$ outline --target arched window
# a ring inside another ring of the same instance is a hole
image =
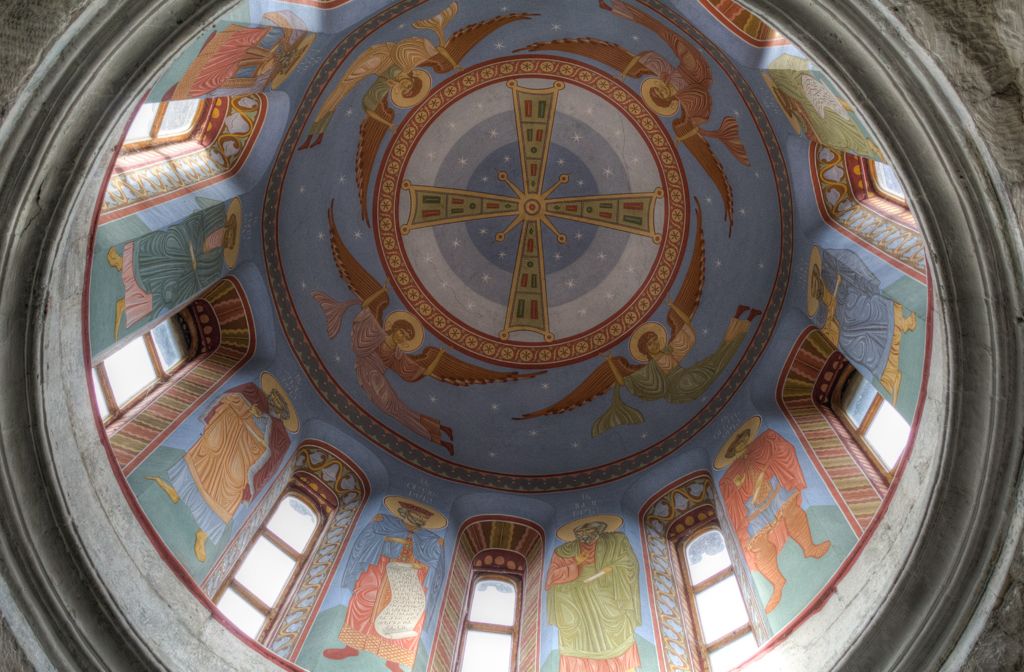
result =
[[[910,425],[873,385],[851,366],[844,372],[845,382],[838,385],[832,408],[839,410],[838,415],[883,477],[891,484],[895,469],[906,448],[910,433]]]
[[[124,151],[134,151],[185,140],[192,136],[196,130],[201,110],[201,99],[187,99],[145,104],[141,105],[127,132],[124,143]]]
[[[725,539],[719,529],[705,527],[692,535],[681,540],[677,546],[685,579],[701,650],[707,668],[712,672],[723,672],[730,670],[750,657],[758,648],[751,621],[728,552]]]
[[[134,337],[126,342],[114,352],[95,365],[91,374],[101,419],[107,424],[118,418],[159,384],[165,381],[197,353],[194,323],[187,310],[165,319],[150,330]]]
[[[323,526],[324,517],[312,501],[296,491],[288,491],[281,499],[263,526],[255,535],[214,601],[221,613],[249,637],[259,640],[272,622],[296,579],[300,574]]]
[[[521,577],[513,574],[477,573],[474,577],[462,629],[458,672],[512,672],[518,645]]]

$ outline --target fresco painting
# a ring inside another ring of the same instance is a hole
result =
[[[182,503],[190,510],[198,528],[195,534],[194,554],[198,561],[206,562],[206,539],[217,545],[229,530],[234,516],[241,503],[252,501],[272,478],[292,445],[289,436],[298,430],[299,420],[294,406],[279,382],[269,372],[261,375],[260,384],[249,383],[233,388],[222,394],[210,412],[204,417],[205,427],[202,435],[185,453],[181,460],[170,469],[167,480],[159,476],[145,476],[156,484],[174,504]]]
[[[819,481],[812,482],[815,499],[826,503],[811,506],[804,462],[807,455],[799,455],[794,444],[770,427],[762,429],[763,418],[755,415],[737,428],[720,448],[714,462],[719,490],[727,518],[757,586],[769,626],[775,631],[799,612],[834,573],[856,539],[831,496]]]
[[[885,498],[874,491],[869,506],[836,502],[857,490],[831,491],[815,461],[835,446],[804,442],[792,398],[818,383],[803,369],[774,414],[739,392],[749,375],[775,389],[809,320],[823,336],[799,352],[827,359],[839,348],[910,419],[918,408],[927,348],[927,286],[922,249],[861,218],[800,224],[812,257],[794,257],[794,198],[843,181],[820,163],[794,178],[774,130],[793,122],[804,158],[818,141],[823,162],[845,152],[881,156],[857,113],[810,63],[788,54],[763,71],[736,64],[683,14],[709,11],[734,31],[733,44],[751,53],[779,36],[734,2],[705,0],[686,11],[659,0],[521,1],[513,14],[484,3],[407,0],[372,14],[322,46],[307,29],[317,5],[334,13],[330,26],[350,17],[334,0],[286,6],[271,0],[240,6],[183,56],[153,90],[152,99],[229,96],[277,108],[290,126],[271,141],[251,128],[260,113],[246,107],[228,129],[268,171],[233,200],[177,197],[190,191],[173,163],[133,167],[108,185],[104,225],[96,229],[88,308],[90,348],[96,357],[244,269],[260,280],[204,300],[224,316],[220,340],[238,352],[195,364],[197,374],[140,410],[138,425],[108,427],[113,454],[148,524],[205,596],[220,591],[278,498],[302,471],[327,483],[340,505],[265,641],[271,652],[312,672],[445,672],[459,654],[462,598],[478,550],[521,551],[526,576],[522,670],[557,672],[691,671],[698,656],[671,530],[686,517],[723,528],[761,641],[784,630],[832,581]],[[318,442],[324,426],[374,467],[364,469]],[[497,493],[509,497],[494,511],[461,511],[452,500]],[[242,247],[242,205],[258,221],[260,246]],[[629,508],[637,486],[660,494]],[[289,364],[261,376],[266,360]]]
[[[309,670],[387,670],[391,672],[408,671],[421,658],[425,664],[428,652],[421,651],[421,636],[428,614],[436,613],[446,566],[444,539],[439,531],[447,527],[447,518],[429,505],[402,496],[389,496],[384,499],[384,510],[377,514],[351,544],[338,587],[350,596],[346,604],[320,613],[307,645],[297,660]],[[313,651],[322,641],[328,646]]]
[[[925,311],[920,293],[923,288],[915,281],[907,279],[884,289],[880,285],[880,280],[857,253],[843,249],[821,249],[816,247],[812,249],[808,270],[807,313],[829,341],[874,382],[875,386],[910,420],[913,412],[901,399],[902,382],[909,360],[916,364],[924,356],[919,347],[912,348],[910,357],[903,355],[905,338],[923,330]],[[918,297],[911,297],[910,309],[899,298],[908,289],[917,290]],[[913,381],[921,379],[915,369]],[[910,408],[917,408],[915,396]]]
[[[93,318],[90,324],[91,345],[94,353],[99,353],[183,305],[211,286],[236,264],[241,235],[242,211],[239,199],[212,205],[207,201],[196,199],[201,209],[170,226],[141,233],[147,228],[138,217],[131,217],[103,227],[96,239],[90,296]]]
[[[614,516],[597,515],[562,526],[557,535],[564,543],[556,548],[550,562],[546,582],[548,620],[557,627],[560,659],[559,672],[632,672],[641,666],[640,656],[635,639],[635,630],[640,625],[639,562],[628,538],[620,530],[622,519]]]
[[[211,34],[197,55],[192,58],[178,81],[162,95],[161,100],[176,100],[245,93],[256,93],[280,87],[292,74],[305,56],[315,38],[299,16],[288,9],[265,13],[262,17],[263,25],[254,26],[231,23],[218,29]]]
[[[819,144],[839,150],[850,152],[878,161],[884,161],[883,154],[853,105],[841,96],[835,84],[809,61],[791,54],[784,54],[772,62],[764,72],[764,79],[796,132]]]

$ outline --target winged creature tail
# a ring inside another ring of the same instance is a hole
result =
[[[596,438],[610,429],[624,425],[637,425],[645,422],[644,416],[637,410],[629,406],[620,399],[620,386],[616,385],[613,389],[613,396],[610,408],[595,421],[592,427],[592,437]]]
[[[739,162],[746,166],[751,166],[748,155],[740,137],[738,122],[732,116],[727,116],[723,120],[719,128],[715,131],[702,130],[702,134],[708,138],[714,138],[720,140]]]
[[[317,291],[312,294],[314,298],[319,304],[324,314],[327,321],[327,331],[329,338],[335,338],[340,331],[343,318],[348,309],[360,303],[358,299],[341,302],[336,301],[328,295],[322,292]]]
[[[691,132],[679,139],[704,169],[720,193],[724,202],[726,218],[728,223],[730,237],[731,237],[734,220],[733,216],[734,204],[734,199],[732,190],[723,168],[707,141],[700,132]]]

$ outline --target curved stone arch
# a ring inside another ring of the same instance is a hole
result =
[[[828,602],[785,640],[752,664],[750,669],[937,669],[962,665],[998,601],[1020,542],[1024,505],[1021,497],[1022,419],[1014,404],[1021,396],[1021,241],[1007,183],[1022,177],[999,147],[1020,132],[1019,105],[980,95],[963,100],[920,40],[938,44],[949,69],[985,81],[980,56],[957,54],[948,33],[937,28],[924,0],[900,4],[902,22],[877,0],[861,3],[807,3],[800,0],[750,0],[749,5],[786,33],[854,95],[900,170],[931,248],[937,298],[935,350],[926,406],[912,459],[881,527]],[[0,404],[3,461],[0,465],[3,586],[20,618],[22,642],[32,662],[62,669],[275,669],[266,658],[219,627],[161,563],[141,531],[128,524],[130,512],[104,461],[85,387],[77,313],[81,278],[60,272],[63,259],[84,257],[85,237],[104,172],[129,113],[123,103],[141,95],[155,73],[197,32],[229,7],[226,3],[165,2],[147,7],[123,1],[85,4],[10,109],[0,136],[0,210],[6,213],[0,240],[1,313],[5,318],[5,346],[0,352],[0,376],[10,391]]]

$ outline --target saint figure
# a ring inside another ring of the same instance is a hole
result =
[[[621,524],[621,519],[610,516],[594,516],[563,527],[557,535],[567,542],[556,548],[552,557],[546,583],[548,620],[558,628],[560,661],[559,672],[633,672],[641,666],[635,640],[635,628],[641,624],[638,570],[638,560],[625,534],[615,531]]]
[[[234,260],[238,245],[241,212],[239,199],[235,199],[229,204],[221,204],[198,211],[165,229],[158,229],[125,243],[119,252],[117,246],[111,246],[107,253],[108,264],[120,273],[124,287],[124,296],[116,302],[114,338],[118,337],[122,320],[127,328],[145,320],[152,319],[191,300],[221,277],[226,253]]]
[[[290,446],[289,433],[298,431],[298,419],[293,405],[276,379],[266,371],[261,378],[261,386],[249,383],[232,388],[222,395],[204,419],[205,427],[202,435],[168,473],[169,482],[157,476],[146,477],[158,485],[175,504],[182,500],[189,507],[198,527],[195,538],[194,553],[199,562],[206,562],[206,540],[216,544],[230,528],[232,518],[242,503],[252,501],[275,474]]]
[[[915,330],[917,326],[916,315],[912,312],[907,313],[902,305],[885,296],[880,288],[880,282],[858,255],[848,249],[822,250],[813,248],[808,275],[808,313],[829,341],[835,346],[852,362],[871,373],[894,403],[898,396],[901,379],[899,358],[902,336],[905,332]]]
[[[338,639],[344,647],[324,649],[323,656],[329,659],[340,660],[367,653],[382,659],[390,672],[402,672],[401,666],[413,667],[429,601],[438,595],[444,567],[443,538],[431,530],[442,529],[448,523],[443,515],[424,504],[397,497],[386,497],[385,506],[392,515],[379,514],[355,542],[342,581],[343,586],[352,586],[352,594]]]
[[[746,423],[725,443],[715,461],[715,469],[727,469],[720,482],[720,489],[727,513],[750,567],[759,572],[772,584],[773,592],[765,607],[766,613],[771,613],[779,604],[786,581],[779,568],[778,554],[789,539],[797,543],[806,558],[822,558],[832,546],[829,540],[814,543],[807,515],[802,503],[802,492],[807,486],[793,445],[771,428],[754,438],[761,424],[761,417],[755,416]]]

